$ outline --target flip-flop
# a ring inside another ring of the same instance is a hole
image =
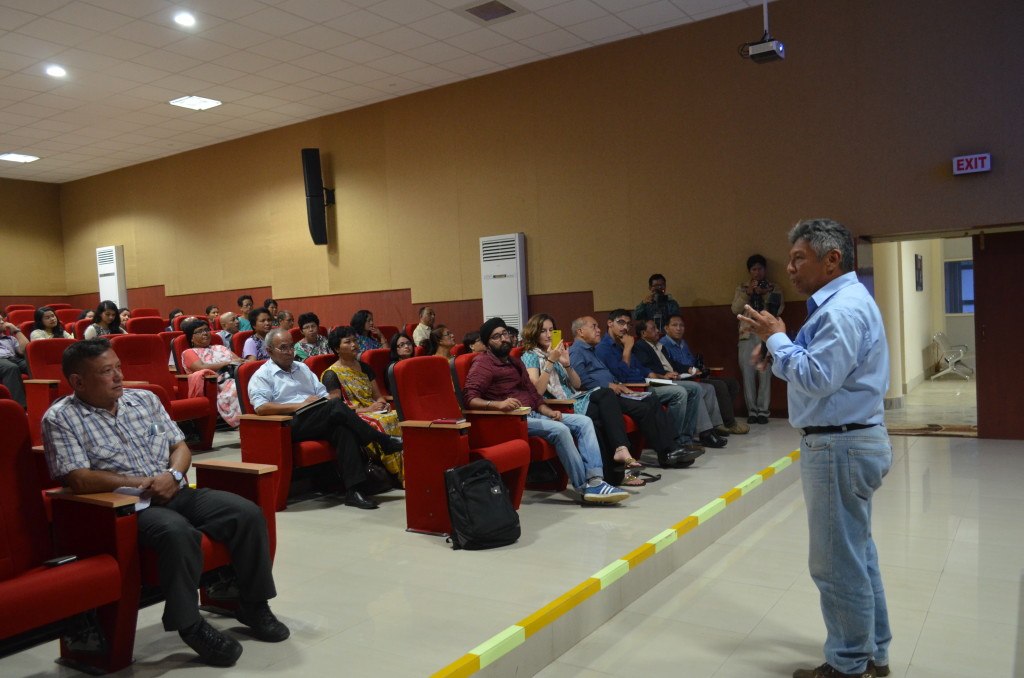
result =
[[[662,478],[662,474],[653,474],[646,472],[641,472],[634,477],[645,479],[645,484],[650,483],[656,482]]]
[[[624,473],[634,470],[646,468],[646,464],[634,458],[631,457],[623,462],[616,462],[620,465],[615,467],[615,470]]]
[[[644,487],[648,482],[638,475],[633,476],[626,476],[620,484],[620,487],[635,488]]]

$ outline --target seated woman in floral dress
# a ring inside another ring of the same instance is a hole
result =
[[[189,397],[195,397],[203,395],[205,376],[211,372],[217,374],[217,407],[219,416],[234,429],[239,426],[240,408],[233,366],[236,367],[244,361],[222,344],[211,344],[211,329],[206,319],[194,318],[183,322],[181,326],[191,348],[185,350],[181,357],[181,365],[189,376]]]
[[[351,326],[357,331],[358,353],[361,354],[365,351],[384,347],[386,342],[383,335],[379,329],[375,326],[373,314],[368,310],[359,310],[353,316],[351,320]]]
[[[273,318],[266,308],[261,307],[252,310],[249,314],[249,320],[252,327],[253,334],[245,340],[243,347],[243,357],[247,360],[266,360],[270,357],[265,345],[266,335],[273,329],[272,324]]]
[[[390,405],[380,392],[375,380],[376,376],[371,367],[357,359],[358,343],[356,330],[348,325],[331,330],[327,342],[339,358],[320,377],[330,396],[343,398],[363,420],[383,432],[393,436],[401,436],[398,414],[391,409]],[[392,475],[396,486],[404,486],[404,471],[402,453],[384,454],[378,445],[374,444],[367,447],[373,458],[378,459]]]
[[[320,320],[314,313],[308,312],[300,315],[297,322],[303,337],[301,341],[295,343],[296,359],[304,361],[308,356],[325,355],[332,353],[325,337],[319,334]]]

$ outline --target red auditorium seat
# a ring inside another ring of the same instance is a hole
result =
[[[185,350],[190,348],[187,338],[183,331],[172,338],[171,351],[178,374],[186,374],[187,371],[181,361],[181,357]],[[223,340],[221,336],[215,333],[211,333],[211,345],[223,345]]]
[[[274,492],[275,499],[273,503],[276,510],[285,510],[287,503],[293,469],[336,460],[334,448],[325,441],[307,441],[293,443],[291,439],[290,416],[280,415],[259,416],[255,414],[248,397],[248,385],[252,376],[265,361],[250,361],[239,366],[237,389],[243,414],[240,423],[241,458],[245,462],[272,464],[279,470],[275,475]]]
[[[392,337],[399,333],[399,329],[397,326],[389,325],[377,325],[378,330],[382,333],[385,343],[389,343]]]
[[[35,308],[29,308],[27,309],[16,309],[7,313],[7,322],[18,325],[26,321],[34,321]]]
[[[483,457],[494,463],[508,489],[514,506],[519,508],[530,461],[530,448],[526,438],[525,415],[495,412],[485,415],[464,414],[468,420],[457,423],[439,423],[438,419],[462,419],[463,415],[451,378],[448,361],[438,356],[406,359],[389,367],[389,380],[403,428],[407,524],[409,531],[447,534],[451,528],[447,510],[444,470]]]
[[[55,311],[62,310],[66,310],[71,309],[71,305],[67,303],[61,302],[56,303],[51,303],[43,304],[42,306],[48,307]]]
[[[77,322],[78,317],[81,313],[83,309],[69,308],[55,310],[55,313],[62,324]]]
[[[4,310],[5,314],[9,314],[13,311],[20,310],[30,310],[34,311],[36,307],[29,304],[8,304]]]
[[[153,316],[158,317],[162,317],[158,309],[157,308],[143,307],[138,308],[130,310],[133,318],[138,317],[149,317]]]
[[[30,436],[33,445],[42,445],[41,430],[41,420],[46,411],[57,398],[66,395],[70,395],[72,391],[63,374],[61,364],[63,353],[75,340],[68,338],[55,338],[30,342],[26,348],[26,357],[33,379],[25,380],[26,398]]]
[[[150,316],[145,316],[141,317],[133,317],[128,320],[125,326],[126,332],[134,334],[158,334],[164,331],[166,326],[165,322],[162,318]]]
[[[231,336],[231,348],[234,353],[240,357],[244,358],[243,349],[245,342],[254,332],[250,330],[246,330],[244,331],[240,331]]]

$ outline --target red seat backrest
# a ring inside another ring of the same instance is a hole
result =
[[[139,307],[141,308],[131,309],[132,317],[147,317],[151,316],[162,317],[158,309],[157,308],[143,307]]]
[[[188,314],[176,317],[171,323],[175,331],[182,331],[182,326],[181,328],[182,323],[190,319],[197,318],[206,320],[205,316],[189,315]]]
[[[292,339],[293,343],[300,343],[303,339],[303,335],[301,329],[297,327],[293,327],[289,332]]]
[[[0,399],[11,399],[11,394],[7,387],[0,384]]]
[[[7,321],[13,324],[18,325],[26,321],[33,321],[34,319],[35,309],[17,309],[9,312],[8,314]]]
[[[267,361],[263,360],[242,363],[237,370],[237,383],[236,387],[241,407],[243,413],[253,414],[255,413],[250,403],[248,393],[248,385],[253,374]]]
[[[424,346],[414,346],[414,357],[422,357],[426,356],[427,350]]]
[[[524,352],[524,347],[518,346],[512,348],[510,352],[510,356],[518,358],[521,358]]]
[[[71,309],[71,305],[68,303],[58,302],[60,303],[48,303],[42,305],[50,308],[55,311]]]
[[[20,323],[18,326],[22,333],[26,334],[26,338],[30,335],[33,330],[34,320],[28,320]]]
[[[397,326],[389,325],[377,325],[377,327],[380,331],[384,337],[385,343],[390,342],[391,338],[395,335],[399,333],[399,329]]]
[[[127,322],[125,328],[129,333],[138,334],[158,334],[164,331],[166,326],[165,322],[162,318],[150,316],[145,316],[141,317],[132,317]]]
[[[395,403],[401,419],[420,420],[431,420],[439,418],[460,418],[462,415],[451,378],[448,361],[438,356],[427,356],[399,361],[391,366],[391,378],[395,386]]]
[[[474,360],[484,354],[480,353],[467,353],[452,359],[451,375],[454,380],[460,402],[462,398],[462,390],[464,386],[466,378]]]
[[[26,309],[34,311],[35,307],[31,305],[27,304],[10,304],[5,307],[4,313],[8,314],[16,310],[26,310]]]
[[[0,486],[0,546],[0,580],[6,580],[37,566],[51,555],[49,540],[50,533],[43,503],[30,441],[27,420],[24,409],[13,400],[0,400]]]
[[[175,365],[179,374],[185,374],[187,371],[182,364],[181,359],[184,352],[190,348],[186,335],[182,332],[173,337],[171,348],[171,352],[174,358]],[[223,345],[223,339],[213,331],[211,334],[211,345]]]
[[[78,317],[81,313],[83,309],[67,308],[56,310],[54,311],[61,323],[67,323],[77,321]]]
[[[86,318],[75,321],[74,330],[74,334],[76,338],[83,339],[86,329],[93,324],[93,320]]]
[[[145,334],[119,334],[110,336],[111,346],[120,360],[122,373],[126,381],[140,381],[161,386],[166,389],[171,397],[177,392],[174,376],[168,369],[168,355],[169,347],[159,335]]]
[[[365,351],[361,354],[360,359],[372,368],[375,374],[375,380],[382,395],[392,395],[387,380],[387,370],[390,363],[390,348],[381,348]]]
[[[60,384],[58,391],[60,395],[70,394],[71,390],[64,377],[61,366],[62,356],[67,347],[73,344],[75,340],[68,338],[56,338],[30,342],[26,349],[26,357],[33,379],[43,379],[58,380]]]
[[[240,357],[245,357],[243,354],[243,349],[245,342],[254,333],[250,330],[240,331],[231,336],[231,348],[234,353]]]
[[[467,348],[464,344],[456,344],[453,348],[451,352],[451,356],[456,357],[464,354],[470,351]]]
[[[419,323],[415,322],[416,323],[410,323],[405,326],[405,335],[412,339],[415,330]]]
[[[318,380],[326,369],[337,360],[337,356],[332,354],[325,354],[327,355],[310,356],[303,362],[311,371]]]

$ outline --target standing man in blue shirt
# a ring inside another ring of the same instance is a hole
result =
[[[789,422],[801,432],[801,471],[810,535],[809,570],[818,588],[827,635],[824,647],[825,663],[816,668],[795,670],[794,678],[871,678],[889,675],[888,654],[891,634],[876,548],[871,535],[872,498],[892,464],[891,446],[884,424],[883,399],[888,387],[889,360],[880,310],[854,271],[853,237],[845,227],[829,219],[801,220],[790,232],[789,275],[797,291],[809,295],[807,319],[794,340],[789,340],[782,320],[765,311],[756,311],[749,306],[738,318],[767,344],[768,359],[762,361],[756,350],[751,357],[764,370],[771,361],[773,374],[788,382]]]

